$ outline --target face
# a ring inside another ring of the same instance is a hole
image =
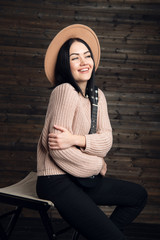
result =
[[[70,48],[69,54],[70,58],[70,67],[72,75],[75,80],[79,86],[83,84],[87,84],[87,82],[91,77],[94,65],[93,58],[92,60],[91,54],[89,50],[82,42],[76,41],[74,42],[73,42]]]

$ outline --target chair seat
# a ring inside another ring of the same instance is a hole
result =
[[[4,194],[10,196],[16,196],[22,198],[29,199],[41,202],[45,202],[52,207],[54,207],[54,205],[51,201],[43,199],[38,198],[36,191],[36,190],[37,172],[30,172],[26,177],[17,183],[9,186],[8,187],[0,188],[0,194]]]

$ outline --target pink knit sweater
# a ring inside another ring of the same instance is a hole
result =
[[[98,105],[97,128],[97,134],[88,134],[91,124],[91,108],[89,99],[84,97],[80,94],[69,84],[65,83],[56,87],[51,94],[46,116],[44,126],[38,143],[37,152],[37,173],[39,176],[44,175],[55,175],[68,173],[74,176],[83,177],[88,177],[93,175],[97,175],[100,171],[102,167],[103,159],[112,146],[112,131],[109,119],[107,110],[107,106],[105,97],[103,93],[100,89],[98,90],[99,100]],[[48,132],[56,132],[59,130],[55,130],[53,126],[55,124],[66,128],[72,133],[78,135],[84,135],[86,139],[86,147],[80,149],[75,146],[73,146],[67,149],[59,150],[50,150],[47,143],[48,139]]]

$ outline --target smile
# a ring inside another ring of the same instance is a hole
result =
[[[89,70],[89,68],[86,68],[79,70],[79,72],[85,72]]]

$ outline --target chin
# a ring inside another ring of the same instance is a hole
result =
[[[85,77],[78,79],[81,81],[87,81],[92,77],[90,76],[83,76]]]

